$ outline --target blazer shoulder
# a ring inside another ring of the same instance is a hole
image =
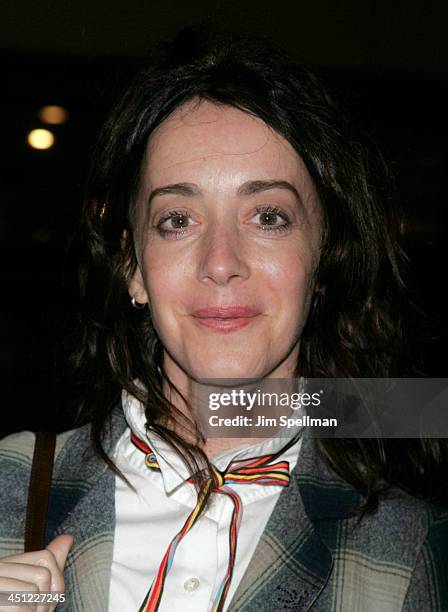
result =
[[[414,551],[409,560],[414,560],[430,532],[439,524],[445,524],[448,520],[448,509],[441,508],[424,499],[415,496],[393,485],[381,499],[377,510],[366,521],[366,526],[378,533],[378,541],[382,543],[387,550],[392,541],[396,550],[403,546],[403,551]]]
[[[429,500],[415,496],[393,485],[380,503],[380,507],[383,506],[383,511],[388,513],[392,510],[418,520],[424,524],[428,532],[434,523],[445,522],[448,518],[448,507],[439,506],[434,504]]]
[[[14,467],[29,471],[31,470],[36,439],[36,433],[31,431],[22,431],[6,436],[0,440],[0,465],[2,465],[2,469],[0,478],[7,477],[9,473],[14,473]],[[61,452],[70,438],[83,428],[73,429],[56,435],[56,440],[55,453],[54,457],[56,462]]]
[[[35,443],[36,434],[28,430],[8,435],[0,440],[0,462],[3,464],[9,464],[19,466],[30,469],[31,467]],[[2,469],[2,477],[6,475],[4,469]]]

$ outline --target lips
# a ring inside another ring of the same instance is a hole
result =
[[[199,325],[208,329],[213,332],[224,334],[237,331],[249,325],[256,320],[260,312],[252,307],[244,306],[233,306],[231,307],[208,307],[199,309],[193,312],[193,316]]]
[[[260,313],[255,308],[244,306],[234,306],[230,307],[207,307],[199,309],[193,312],[193,316],[204,319],[233,319],[251,317],[255,316]]]

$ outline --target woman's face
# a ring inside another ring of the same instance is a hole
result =
[[[313,272],[318,262],[321,228],[321,210],[316,190],[303,162],[288,142],[259,119],[232,107],[194,100],[177,109],[150,137],[143,164],[136,213],[136,236],[138,267],[129,285],[129,293],[139,302],[148,302],[154,326],[164,346],[164,367],[175,384],[203,378],[229,378],[292,377],[297,363],[301,333],[306,321],[312,292]]]

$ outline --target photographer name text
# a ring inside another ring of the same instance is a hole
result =
[[[297,418],[293,418],[283,415],[279,417],[269,417],[262,415],[258,415],[257,419],[244,415],[238,415],[234,417],[220,417],[217,415],[211,415],[208,420],[210,427],[285,427],[289,428],[294,427],[337,427],[337,419],[333,418],[314,418],[307,415]]]

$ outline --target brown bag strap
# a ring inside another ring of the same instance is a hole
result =
[[[48,507],[50,488],[52,476],[56,435],[51,432],[39,431],[36,435],[35,445],[28,494],[27,509],[25,531],[25,539],[24,552],[39,550],[45,548],[45,539]]]

